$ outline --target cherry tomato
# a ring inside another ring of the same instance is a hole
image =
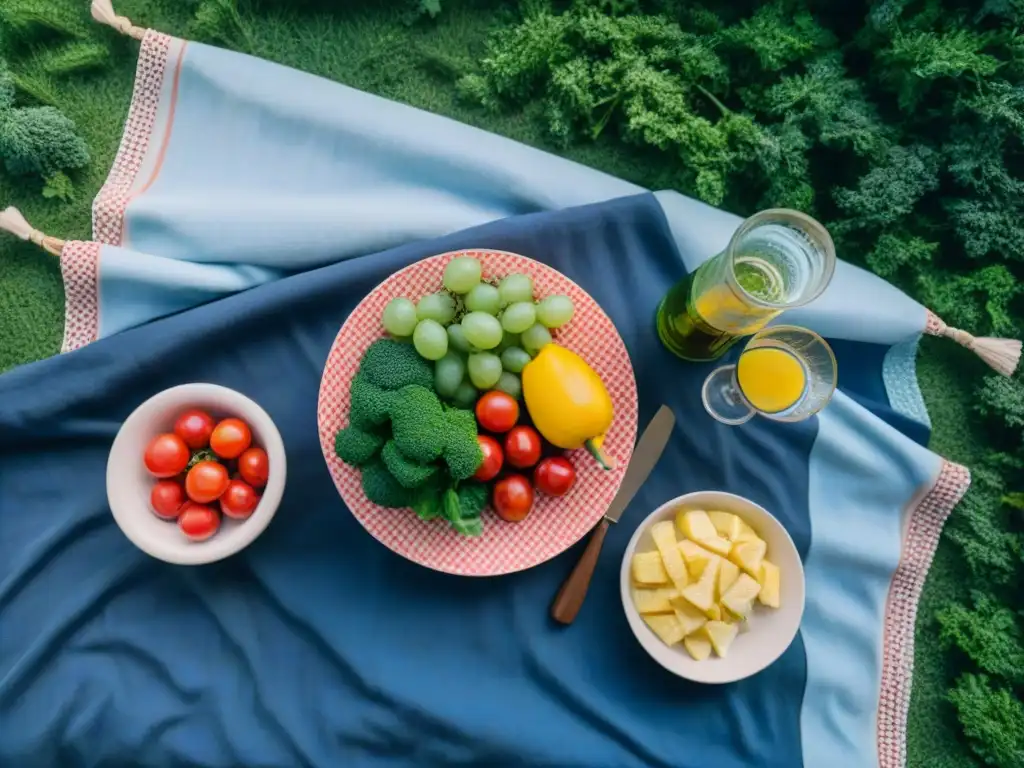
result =
[[[221,512],[228,517],[235,519],[246,519],[252,514],[260,500],[252,486],[241,480],[231,480],[220,499]]]
[[[213,461],[201,461],[191,468],[186,476],[185,489],[190,500],[199,504],[206,504],[219,498],[226,490],[230,482],[227,470],[223,465]]]
[[[202,504],[187,502],[182,509],[178,519],[178,527],[189,540],[197,542],[207,540],[215,534],[220,525],[220,515],[212,507]]]
[[[251,447],[246,450],[238,457],[237,464],[238,471],[244,481],[255,488],[266,486],[269,474],[269,460],[265,451],[257,447]]]
[[[512,429],[506,437],[504,446],[506,459],[511,466],[519,468],[529,468],[539,461],[541,453],[541,440],[539,434],[534,428],[527,426],[519,426]]]
[[[163,478],[172,477],[183,471],[187,465],[191,454],[185,442],[178,436],[171,433],[158,435],[150,442],[145,450],[144,461],[147,470],[156,477]]]
[[[508,522],[518,522],[524,519],[531,511],[534,499],[534,490],[525,476],[517,474],[512,474],[504,477],[495,484],[493,494],[493,505],[499,517]]]
[[[534,484],[539,491],[554,496],[562,496],[572,488],[576,480],[576,472],[571,462],[563,457],[549,457],[541,461],[536,468],[533,475]]]
[[[202,449],[207,447],[216,423],[212,417],[207,412],[197,409],[192,409],[181,414],[175,422],[173,431],[184,441],[189,448],[195,450]]]
[[[182,484],[173,480],[164,479],[156,482],[151,490],[150,503],[152,511],[159,517],[166,520],[172,520],[177,517],[181,508],[187,499]]]
[[[217,455],[226,459],[233,459],[238,457],[250,446],[252,437],[249,427],[242,420],[235,418],[229,418],[223,420],[216,425],[210,437],[210,446]]]
[[[503,433],[509,431],[517,422],[519,418],[519,407],[517,401],[509,395],[503,392],[495,390],[484,394],[477,403],[475,410],[478,423],[486,430],[496,433]]]
[[[483,456],[483,460],[473,477],[478,480],[484,482],[490,481],[498,474],[502,467],[504,459],[503,452],[499,443],[492,437],[480,435],[478,440]]]

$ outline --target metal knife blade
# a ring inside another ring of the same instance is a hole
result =
[[[675,415],[668,406],[662,405],[643,432],[633,452],[624,477],[617,494],[612,501],[604,517],[612,522],[617,522],[626,508],[642,485],[647,479],[660,458],[671,435],[675,422]]]

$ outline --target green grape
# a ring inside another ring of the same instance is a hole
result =
[[[517,347],[510,347],[501,353],[501,359],[504,370],[513,373],[521,373],[526,364],[530,362],[531,358],[529,354],[521,348]]]
[[[409,300],[405,298],[396,298],[391,300],[385,308],[382,317],[383,326],[386,331],[396,337],[406,337],[412,334],[417,324],[416,306]]]
[[[533,302],[518,302],[508,306],[504,311],[501,319],[503,329],[511,333],[521,333],[531,327],[536,321],[536,314]]]
[[[414,347],[421,357],[430,360],[438,360],[446,355],[448,348],[448,337],[443,326],[435,320],[428,319],[420,321],[417,325],[413,335]]]
[[[509,275],[502,280],[499,285],[499,291],[502,305],[505,306],[518,302],[532,302],[533,298],[533,287],[532,280],[528,275],[516,273]]]
[[[476,348],[483,350],[493,349],[502,341],[502,328],[500,323],[494,316],[481,312],[470,312],[464,316],[461,323],[465,339]]]
[[[538,322],[550,329],[558,328],[568,323],[574,315],[574,306],[572,300],[566,295],[551,295],[539,302],[536,309],[536,315]]]
[[[497,383],[494,388],[503,392],[518,400],[521,395],[521,382],[519,377],[513,373],[506,372],[502,372]]]
[[[450,261],[445,268],[442,281],[445,288],[456,294],[465,294],[469,292],[480,283],[481,275],[481,266],[479,261],[470,257],[457,257]]]
[[[447,332],[449,340],[449,347],[457,351],[465,354],[471,352],[472,348],[465,336],[464,331],[461,325],[457,323],[447,326]]]
[[[465,299],[466,308],[470,311],[479,311],[493,315],[497,315],[501,305],[499,293],[498,289],[491,285],[484,283],[479,283],[468,293]]]
[[[453,320],[455,313],[455,301],[450,295],[443,293],[434,293],[422,297],[417,305],[416,311],[419,320],[432,320],[442,325],[447,325]]]
[[[499,344],[493,351],[497,354],[499,354],[509,347],[518,346],[520,343],[519,335],[510,333],[504,330],[501,342]]]
[[[466,365],[461,356],[452,351],[448,351],[446,355],[435,362],[434,377],[435,389],[438,395],[447,398],[453,398],[465,376]]]
[[[480,389],[488,389],[494,386],[498,381],[502,372],[501,362],[498,356],[488,352],[480,352],[469,356],[468,363],[469,378],[473,385]]]
[[[452,399],[454,404],[458,407],[463,409],[472,410],[476,402],[478,395],[478,391],[472,384],[467,381],[463,381],[458,387]]]
[[[534,355],[544,346],[552,342],[552,338],[550,332],[542,325],[538,323],[523,332],[521,337],[523,348]]]

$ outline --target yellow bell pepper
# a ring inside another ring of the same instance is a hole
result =
[[[585,447],[604,469],[611,469],[615,464],[602,451],[602,441],[613,420],[613,406],[611,398],[597,373],[577,354],[552,342],[543,347],[536,357],[525,366],[522,372],[522,387],[524,400],[534,424],[543,437],[557,447],[569,450]]]

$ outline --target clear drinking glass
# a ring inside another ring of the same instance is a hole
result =
[[[757,414],[776,421],[797,422],[818,413],[831,399],[837,384],[837,363],[833,352],[825,340],[817,334],[805,328],[779,325],[765,329],[752,336],[735,365],[720,366],[706,378],[702,391],[703,404],[710,415],[722,423],[732,425],[742,424]]]
[[[805,305],[822,294],[834,274],[836,258],[833,241],[824,226],[805,214],[789,209],[770,209],[758,213],[743,222],[734,234],[726,250],[709,260],[669,290],[657,311],[657,328],[660,339],[668,349],[681,358],[698,361],[716,360],[742,337],[755,333],[785,310]]]

